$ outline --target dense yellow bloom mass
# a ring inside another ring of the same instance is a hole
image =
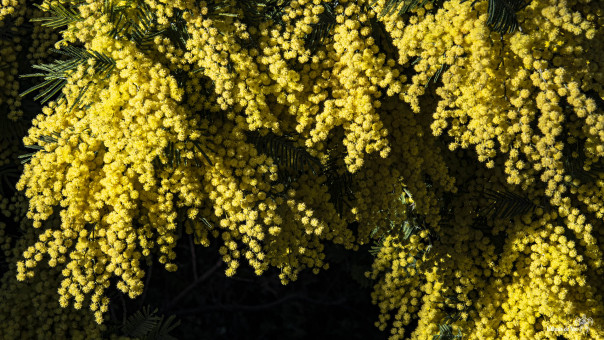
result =
[[[104,293],[116,277],[118,289],[134,298],[142,293],[145,273],[140,264],[155,255],[168,271],[177,270],[174,249],[182,231],[194,235],[197,244],[219,243],[227,275],[234,275],[240,264],[247,263],[260,275],[270,268],[278,268],[283,284],[296,279],[301,270],[328,268],[323,250],[326,241],[354,249],[378,237],[382,243],[369,276],[376,280],[373,300],[381,310],[377,327],[391,330],[391,338],[431,339],[445,325],[471,339],[555,339],[565,327],[591,320],[580,332],[563,333],[568,338],[604,338],[603,261],[604,178],[599,170],[604,151],[604,52],[604,8],[599,1],[535,0],[516,14],[522,30],[501,36],[488,27],[488,1],[444,1],[441,8],[429,4],[406,13],[381,15],[387,1],[289,0],[274,20],[254,22],[234,0],[221,3],[151,0],[60,2],[78,12],[78,20],[67,23],[56,49],[79,43],[94,56],[67,73],[63,101],[51,101],[36,117],[23,143],[42,147],[25,166],[17,186],[29,200],[28,216],[34,228],[13,274],[20,281],[39,280],[34,270],[59,270],[63,278],[57,288],[61,307],[89,305],[100,325],[110,302]],[[327,10],[334,18],[330,36],[313,49],[307,45],[308,36],[319,28]],[[17,101],[11,101],[13,73],[0,73],[9,90],[0,97],[11,106],[11,117],[19,117]],[[145,24],[140,11],[152,15],[158,33],[147,40],[139,36]],[[316,159],[326,171],[312,171],[313,165],[291,166],[301,157]],[[12,56],[16,47],[0,39],[1,55]],[[29,55],[36,61],[47,42],[36,42]],[[286,156],[277,154],[275,144],[289,142]],[[116,26],[116,16],[135,25]],[[38,41],[51,35],[35,29]],[[273,138],[263,153],[262,138]],[[49,10],[56,2],[44,1],[42,8]],[[497,208],[512,198],[517,199],[506,208]],[[0,16],[13,15],[8,6]],[[418,327],[408,332],[415,319]]]
[[[415,74],[400,96],[419,114],[432,114],[431,129],[436,137],[446,132],[451,137],[450,150],[475,148],[478,159],[488,168],[505,169],[494,173],[471,169],[469,163],[451,167],[461,195],[449,204],[456,218],[452,228],[440,228],[440,240],[432,244],[432,256],[426,259],[419,257],[417,240],[404,241],[397,236],[388,237],[370,276],[381,277],[373,297],[383,311],[378,326],[385,328],[394,310],[392,338],[407,336],[404,329],[416,314],[420,322],[410,337],[422,339],[439,333],[438,324],[452,323],[454,334],[459,330],[469,338],[527,338],[552,339],[562,334],[567,338],[602,338],[602,204],[602,179],[589,183],[580,173],[598,162],[602,154],[601,109],[594,103],[603,97],[601,66],[604,62],[602,48],[602,6],[594,2],[571,5],[560,1],[534,1],[518,15],[524,32],[515,32],[508,40],[497,39],[485,24],[486,15],[476,16],[469,3],[452,2],[444,2],[443,8],[429,14],[423,9],[418,10],[410,25],[397,16],[386,17],[384,23],[398,49],[401,65],[416,57]],[[507,185],[520,185],[530,199],[548,208],[546,214],[541,207],[521,219],[490,221],[480,220],[474,212],[478,210],[469,193],[486,190],[499,190]],[[441,75],[442,85],[434,90],[438,103],[436,108],[425,107],[419,96],[427,92],[424,86],[442,65],[447,67]],[[454,320],[447,322],[445,310],[433,307],[437,302],[459,311]],[[584,157],[585,169],[573,169],[568,158]],[[565,327],[579,327],[576,320],[591,320],[578,332],[565,332]],[[480,2],[475,7],[484,11],[487,2]]]
[[[101,332],[107,328],[103,325],[97,325],[92,314],[79,311],[71,307],[63,308],[58,304],[56,295],[57,289],[60,285],[61,268],[51,268],[45,263],[41,264],[38,275],[24,283],[17,281],[18,263],[25,251],[39,239],[41,230],[32,228],[25,216],[28,204],[21,192],[12,196],[5,190],[0,192],[0,267],[3,271],[0,280],[0,338],[4,339],[39,338],[63,338],[82,339],[101,338]],[[17,157],[20,150],[3,135],[0,139],[0,168],[4,169],[12,164],[18,164]],[[47,223],[57,226],[61,223],[59,218],[53,217]],[[9,223],[17,228],[9,228]]]
[[[0,294],[1,299],[0,323],[2,331],[2,338],[6,339],[27,338],[60,338],[83,339],[101,338],[101,332],[106,328],[95,324],[93,316],[88,313],[82,313],[71,307],[62,309],[57,302],[55,293],[60,282],[60,270],[56,268],[50,268],[45,264],[41,266],[39,275],[25,283],[19,283],[15,277],[18,267],[13,263],[8,271],[2,278],[1,282],[2,290]],[[5,224],[0,222],[0,243],[6,259],[16,259],[21,256],[20,252],[27,248],[28,244],[36,241],[36,230],[30,229],[25,237],[19,238],[15,243],[11,242],[11,237],[5,233]]]

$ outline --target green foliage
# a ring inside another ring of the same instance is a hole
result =
[[[315,157],[311,155],[302,147],[298,147],[286,136],[280,136],[270,133],[263,135],[256,132],[247,133],[248,141],[255,146],[257,151],[271,157],[279,169],[278,174],[279,182],[284,184],[286,188],[305,172],[311,172],[313,175],[326,177],[326,183],[330,196],[330,200],[336,209],[338,214],[342,215],[344,206],[347,200],[354,200],[354,194],[352,187],[352,175],[338,165],[342,159],[336,151],[332,150],[330,160],[324,165]]]
[[[487,190],[483,196],[492,202],[487,207],[482,209],[480,213],[486,217],[500,219],[509,219],[534,211],[538,206],[529,199],[509,191],[505,191],[499,192],[500,191]]]
[[[429,78],[424,86],[424,87],[428,87],[431,81],[434,83],[437,83],[439,78],[443,71],[447,70],[448,69],[450,65],[443,62],[443,63],[439,69],[438,67],[438,69],[434,75]],[[443,60],[445,60],[446,56],[446,51],[443,55]],[[456,56],[455,59],[457,58]]]
[[[124,2],[119,5],[115,2],[111,0],[104,0],[103,12],[109,15],[110,22],[114,24],[113,28],[110,32],[110,36],[116,38],[123,35],[124,31],[129,27],[128,23],[126,20],[125,10],[131,8],[132,0],[128,0]]]
[[[56,2],[58,3],[50,5],[48,12],[49,11],[53,16],[46,17],[34,18],[29,21],[36,22],[43,22],[42,26],[46,27],[50,27],[54,29],[80,21],[84,20],[75,9],[71,8],[67,8],[63,6],[60,2]],[[34,4],[38,9],[44,10],[40,5]]]
[[[528,5],[531,0],[526,1],[524,0],[489,0],[487,24],[495,31],[503,34],[506,33],[512,33],[519,28],[516,12],[520,11]]]
[[[387,0],[385,5],[379,15],[381,17],[388,16],[397,13],[399,16],[404,14],[409,11],[422,7],[433,0]],[[379,1],[375,0],[369,6],[373,6]]]
[[[458,299],[458,295],[454,294],[449,294],[444,296],[444,300],[436,301],[437,304],[444,304],[445,310],[447,313],[445,317],[440,321],[445,324],[449,324],[453,323],[462,319],[462,313],[467,311],[468,313],[469,309],[466,305],[462,310],[457,309],[457,305],[464,302]]]
[[[186,22],[183,17],[183,10],[176,10],[173,17],[171,22],[168,27],[164,29],[161,33],[163,32],[175,45],[181,49],[186,49],[186,43],[190,38],[188,31],[187,32]]]
[[[272,21],[276,23],[281,23],[284,10],[292,0],[252,0],[250,1],[242,1],[239,5],[243,8],[245,21],[251,24],[258,24],[267,21]]]
[[[604,173],[604,166],[601,161],[589,165],[589,170],[585,169],[586,158],[584,147],[585,143],[582,139],[573,144],[567,142],[563,151],[564,166],[565,173],[569,175],[574,179],[578,179],[582,184],[588,184],[598,179],[600,173]]]
[[[449,295],[445,295],[443,300],[435,302],[438,304],[443,304],[446,315],[440,322],[438,326],[440,331],[431,338],[434,340],[446,340],[463,339],[461,328],[458,328],[457,334],[453,334],[453,323],[462,319],[462,313],[466,313],[470,310],[465,304],[462,310],[457,309],[457,305],[464,302],[459,300],[458,296],[454,294]]]
[[[248,142],[254,145],[257,151],[271,157],[276,165],[281,169],[286,170],[281,174],[285,177],[279,177],[284,179],[288,182],[292,182],[295,177],[299,176],[302,172],[309,171],[316,175],[321,167],[321,163],[317,158],[312,156],[302,147],[298,147],[286,136],[280,136],[270,133],[263,135],[256,132],[247,133]]]
[[[352,175],[347,171],[339,166],[338,165],[342,157],[332,156],[325,166],[323,168],[321,174],[326,176],[327,179],[326,184],[328,187],[328,191],[330,195],[330,200],[340,216],[343,214],[344,205],[347,204],[347,200],[350,201],[354,200],[354,193],[352,189]]]
[[[372,256],[376,257],[380,251],[382,249],[385,235],[381,235],[374,243],[374,244],[369,251],[369,252]],[[371,237],[375,237],[380,230],[381,229],[377,227],[372,230]]]
[[[164,156],[166,161],[165,165],[171,167],[177,167],[182,164],[186,166],[191,162],[195,167],[201,167],[203,163],[198,157],[194,157],[192,161],[189,159],[181,156],[184,152],[182,149],[177,147],[176,143],[172,142],[168,142],[168,145],[164,149]],[[213,164],[203,149],[198,141],[190,141],[195,149],[199,150],[202,154],[207,162],[211,165]],[[157,158],[154,161],[155,168],[159,168],[162,167],[161,159]]]
[[[39,152],[39,151],[44,152],[46,152],[44,146],[40,146],[40,145],[35,144],[33,145],[25,145],[25,147],[29,149],[36,150],[36,151],[30,153],[24,154],[18,156],[21,160],[21,164],[24,164],[29,162],[33,156]],[[44,135],[39,137],[39,140],[46,143],[55,143],[58,141],[55,137],[49,136]],[[54,134],[57,138],[61,135],[55,132]]]
[[[158,312],[157,308],[152,312],[150,312],[150,306],[142,307],[142,314],[140,309],[128,318],[121,328],[124,335],[145,340],[157,339],[168,340],[177,339],[169,334],[170,332],[180,325],[180,320],[175,322],[175,316],[171,314],[164,322],[164,315],[159,316],[155,314]]]
[[[520,29],[517,18],[516,13],[524,8],[529,4],[531,0],[488,0],[488,14],[487,23],[493,31],[504,34],[507,33],[514,33],[516,29]],[[379,15],[381,17],[396,14],[400,16],[410,11],[421,8],[430,2],[434,2],[434,0],[387,0],[385,5]],[[379,0],[374,0],[370,6],[374,6]],[[471,3],[473,5],[481,0],[475,0]],[[462,3],[468,0],[461,0]]]
[[[212,19],[216,21],[221,21],[228,17],[240,18],[244,15],[242,9],[237,7],[242,3],[241,1],[227,0],[210,0],[205,2],[208,10],[207,16]]]
[[[319,16],[319,22],[315,24],[311,24],[312,30],[310,34],[305,35],[305,45],[313,54],[322,46],[327,45],[327,40],[330,36],[332,30],[336,23],[335,7],[339,3],[336,1],[328,3],[323,3],[324,11]]]
[[[447,340],[462,339],[463,337],[460,329],[459,328],[457,334],[455,334],[454,335],[452,326],[449,324],[439,324],[439,333],[434,335],[433,334],[432,340]]]
[[[513,33],[518,29],[521,31],[517,18],[516,13],[530,4],[531,0],[488,0],[488,12],[487,25],[489,25],[493,31],[503,34],[508,33]],[[472,7],[476,3],[481,0],[473,0]],[[462,0],[461,3],[462,3],[468,0]]]
[[[394,60],[398,60],[398,49],[394,45],[390,36],[385,27],[383,22],[374,17],[370,17],[371,31],[371,35],[374,39],[375,43],[380,49],[380,51],[384,52],[387,57]]]
[[[412,196],[408,189],[404,188],[402,193],[399,199],[403,205],[403,209],[406,209],[407,219],[402,224],[398,225],[391,221],[389,221],[389,227],[384,230],[378,227],[373,229],[370,235],[371,238],[379,238],[374,243],[369,252],[372,256],[377,256],[382,247],[386,236],[393,235],[398,235],[402,241],[408,240],[412,235],[425,228],[423,224],[423,218],[415,212],[415,203],[410,203],[412,200]]]
[[[154,314],[157,310],[156,308],[153,313],[149,313],[149,306],[147,306],[142,308],[142,314],[140,310],[135,313],[129,317],[122,327],[123,333],[129,336],[138,337],[142,337],[149,333],[157,324],[160,318]]]
[[[131,29],[129,37],[141,50],[145,51],[150,49],[153,45],[153,38],[163,33],[163,30],[157,30],[154,21],[155,20],[154,16],[148,15],[140,9],[145,7],[137,7],[138,20],[129,22]]]
[[[406,220],[400,225],[395,224],[394,222],[390,221],[390,225],[388,229],[384,231],[377,228],[373,230],[371,235],[372,237],[376,236],[380,232],[382,232],[381,236],[374,243],[374,244],[369,251],[371,255],[376,256],[379,252],[383,246],[383,243],[387,235],[391,235],[398,234],[403,241],[409,239],[410,236],[414,234],[421,229],[416,220],[410,219],[411,220]]]
[[[24,96],[38,89],[44,89],[33,99],[38,100],[43,104],[48,101],[66,85],[68,77],[76,70],[79,65],[87,64],[86,70],[91,67],[87,62],[92,58],[95,62],[93,68],[96,75],[103,76],[108,79],[116,65],[115,61],[104,54],[94,51],[89,51],[85,49],[72,46],[66,46],[64,50],[51,49],[51,51],[70,57],[68,60],[56,60],[50,64],[33,65],[33,68],[46,72],[20,75],[20,78],[35,77],[44,77],[44,82],[32,87],[19,95]],[[91,84],[89,81],[80,91],[70,110],[79,102]],[[64,99],[64,92],[58,96],[57,101]]]
[[[114,26],[110,33],[111,36],[116,39],[127,39],[133,41],[141,50],[145,51],[151,48],[153,44],[153,38],[162,32],[156,29],[157,22],[154,13],[150,10],[149,5],[142,1],[128,0],[118,6],[116,2],[109,0],[105,0],[104,5],[104,13],[108,14],[110,19]],[[128,19],[127,11],[134,11],[134,19]]]
[[[42,152],[44,152],[44,148],[42,146],[36,145],[26,145],[25,147],[36,151],[30,153],[19,155],[18,158],[22,159],[21,162],[23,164],[28,163],[34,155],[38,153],[38,151],[42,150]]]

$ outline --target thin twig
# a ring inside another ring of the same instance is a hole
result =
[[[165,310],[166,311],[170,310],[179,301],[187,295],[191,290],[195,288],[195,286],[202,282],[211,276],[222,264],[222,260],[218,260],[214,266],[207,271],[200,277],[192,283],[166,305]]]
[[[193,270],[194,281],[196,281],[198,279],[197,268],[196,258],[195,247],[193,240],[193,235],[189,235],[189,240],[191,251],[192,260]]]
[[[139,308],[143,306],[145,300],[149,285],[152,272],[153,265],[152,263],[149,267],[149,268],[145,282],[145,284],[142,296],[141,295],[141,300],[139,304]]]
[[[117,317],[114,306],[112,305],[114,304],[109,304],[109,308],[112,319],[112,320],[116,320],[117,323]]]
[[[220,310],[227,311],[239,310],[244,311],[255,311],[272,308],[289,300],[299,298],[299,296],[295,294],[289,295],[269,303],[257,305],[250,305],[228,304],[223,304],[211,306],[205,306],[197,308],[175,311],[174,310],[173,314],[191,314],[207,312]]]
[[[125,324],[126,323],[127,315],[126,303],[124,298],[124,294],[119,294],[122,303],[123,313],[123,324]]]
[[[278,305],[294,299],[298,299],[315,304],[326,305],[340,305],[347,301],[343,298],[333,301],[323,301],[312,299],[302,295],[297,294],[293,294],[265,304],[254,305],[225,304],[210,306],[205,306],[197,308],[187,309],[175,311],[171,313],[181,315],[204,313],[218,311],[250,311],[250,312],[273,308]]]

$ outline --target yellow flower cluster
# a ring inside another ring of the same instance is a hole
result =
[[[212,79],[218,96],[217,101],[223,110],[232,109],[232,113],[226,115],[231,119],[241,111],[245,120],[245,128],[251,131],[266,127],[276,133],[294,129],[305,138],[304,145],[319,151],[324,150],[324,143],[331,131],[340,126],[346,131],[343,142],[347,150],[345,162],[350,172],[356,172],[363,164],[363,155],[378,152],[383,159],[389,154],[390,148],[386,139],[388,132],[376,111],[380,106],[380,88],[388,88],[389,95],[400,92],[405,78],[394,68],[395,61],[386,58],[369,36],[370,26],[368,15],[360,13],[360,6],[344,3],[335,7],[338,14],[333,43],[322,47],[311,59],[310,52],[304,45],[304,36],[311,29],[309,25],[318,21],[318,16],[325,8],[323,2],[294,1],[285,11],[284,26],[269,27],[268,23],[245,30],[245,25],[230,18],[218,21],[205,17],[208,10],[205,6],[186,17],[191,38],[186,47],[191,50],[185,56],[190,63],[203,68],[206,76]],[[250,39],[256,43],[248,49],[241,45]],[[291,121],[290,115],[296,119]]]
[[[474,194],[466,191],[454,200],[451,207],[456,217],[450,228],[440,228],[440,240],[435,242],[426,238],[428,230],[418,230],[407,240],[395,235],[388,236],[368,276],[378,280],[372,297],[382,312],[377,326],[383,329],[391,325],[392,339],[412,338],[423,339],[439,333],[438,324],[444,324],[447,315],[456,314],[458,319],[452,321],[454,333],[459,329],[469,339],[515,339],[526,338],[553,339],[562,334],[573,339],[602,338],[603,330],[597,323],[602,321],[601,279],[601,256],[593,253],[594,249],[567,229],[577,220],[592,229],[584,215],[575,210],[574,218],[561,219],[555,212],[546,213],[540,208],[534,213],[512,220],[480,220],[474,213],[480,203],[470,197]],[[468,188],[479,191],[505,188],[505,174],[495,175],[477,164],[465,164],[452,162],[454,175]],[[564,328],[575,327],[577,319],[593,320],[579,332],[564,332]],[[414,318],[419,318],[418,325],[410,335],[404,331]]]
[[[93,57],[70,74],[63,92],[67,101],[49,103],[35,119],[23,143],[43,147],[26,165],[17,186],[29,198],[29,216],[36,234],[27,240],[13,274],[21,281],[35,282],[34,268],[48,256],[48,265],[63,276],[58,288],[60,306],[80,309],[87,303],[101,324],[109,302],[104,292],[117,277],[117,288],[133,298],[142,293],[144,272],[139,264],[155,254],[168,271],[177,271],[175,247],[182,229],[203,246],[217,238],[228,275],[234,275],[243,258],[259,274],[276,267],[283,284],[295,279],[301,270],[328,268],[323,250],[326,241],[354,249],[378,236],[384,241],[369,276],[377,280],[372,298],[380,309],[378,328],[391,327],[392,339],[404,338],[413,320],[419,320],[410,338],[425,339],[439,332],[438,325],[447,322],[470,338],[554,338],[561,332],[548,330],[569,325],[578,317],[593,318],[594,323],[586,330],[591,338],[603,338],[602,264],[604,180],[593,172],[604,153],[604,115],[597,103],[603,98],[604,33],[601,2],[533,1],[517,15],[523,30],[502,38],[487,27],[487,2],[445,1],[440,9],[429,4],[403,15],[378,16],[387,1],[292,0],[283,8],[281,22],[265,21],[250,25],[237,1],[205,2],[140,0],[121,4],[125,21],[138,22],[141,8],[147,8],[164,31],[183,35],[183,41],[162,32],[145,44],[125,38],[136,26],[119,31],[102,1],[88,1],[75,7],[83,20],[68,24],[56,46],[79,42],[89,50],[111,58],[114,66],[98,65],[106,61]],[[330,175],[304,168],[288,182],[281,157],[262,153],[250,134],[286,136],[295,146],[352,179],[341,212],[335,206]],[[520,192],[527,197],[522,215],[502,219],[495,203],[493,218],[485,218],[486,192]],[[314,51],[305,43],[329,7],[336,17],[331,35]],[[375,27],[383,25],[396,51],[385,51]],[[414,223],[407,238],[398,226]],[[92,70],[106,67],[111,73],[103,78]],[[83,87],[87,89],[79,105],[71,108]],[[43,136],[58,136],[54,143]]]
[[[410,338],[425,339],[439,333],[438,324],[452,323],[454,335],[459,330],[470,339],[511,339],[528,338],[553,339],[562,334],[568,338],[602,338],[602,250],[603,183],[600,176],[587,174],[592,165],[596,168],[602,154],[602,110],[595,102],[604,98],[601,67],[604,63],[601,38],[604,34],[601,2],[587,1],[572,7],[564,1],[534,1],[518,15],[522,30],[501,39],[486,26],[486,2],[476,3],[473,10],[470,4],[450,1],[437,10],[429,6],[414,11],[407,21],[396,15],[381,18],[399,53],[399,64],[411,65],[415,73],[400,96],[419,115],[432,115],[434,119],[429,123],[435,136],[448,132],[449,148],[456,153],[445,161],[458,185],[458,193],[449,202],[445,211],[454,212],[446,228],[439,226],[439,241],[426,241],[423,235],[405,240],[398,236],[388,236],[369,275],[378,280],[373,298],[383,312],[377,325],[383,329],[391,325],[392,339]],[[518,184],[537,208],[521,218],[485,220],[478,218],[481,204],[476,198],[489,191],[513,191]],[[487,167],[465,161],[476,156],[463,149],[475,148],[478,160]],[[413,318],[419,318],[418,325],[409,336],[405,330]],[[570,327],[580,327],[581,320],[590,320],[589,325],[583,324],[580,332],[563,332]],[[440,72],[436,89],[426,86]],[[379,2],[374,11],[380,12],[386,2]],[[431,257],[421,253],[429,244]]]
[[[0,320],[1,338],[6,339],[55,338],[86,339],[100,339],[105,326],[96,324],[92,315],[80,312],[72,308],[61,308],[56,301],[56,291],[60,281],[60,270],[56,268],[50,268],[46,265],[41,266],[39,274],[33,279],[24,284],[16,280],[17,266],[12,262],[20,257],[23,250],[27,249],[28,245],[36,240],[37,229],[30,228],[24,236],[14,239],[7,234],[6,225],[0,221],[0,245],[7,261],[11,261],[8,270],[0,279]]]
[[[56,268],[50,268],[46,265],[42,265],[39,274],[32,280],[22,284],[17,281],[17,262],[27,248],[36,241],[40,230],[32,228],[25,216],[27,209],[27,202],[21,198],[21,194],[17,193],[10,200],[6,197],[0,197],[0,217],[6,221],[13,220],[8,223],[0,222],[0,331],[0,338],[4,339],[39,338],[99,339],[106,326],[96,324],[91,314],[84,314],[72,308],[65,309],[60,307],[56,299],[57,288],[60,283],[60,270]],[[0,167],[16,162],[17,156],[20,151],[14,144],[8,146],[6,141],[2,139],[0,143]],[[55,218],[54,224],[59,220]]]
[[[560,204],[565,173],[562,168],[562,150],[568,137],[585,138],[587,163],[594,163],[604,150],[600,145],[604,136],[597,132],[603,127],[593,99],[586,97],[585,92],[592,91],[602,98],[604,74],[597,67],[584,69],[586,65],[603,63],[599,49],[601,42],[592,43],[599,19],[593,15],[583,16],[578,12],[571,13],[564,3],[541,1],[535,1],[522,12],[522,29],[532,34],[517,32],[509,38],[509,44],[495,40],[485,23],[486,16],[473,17],[475,11],[485,11],[487,3],[479,3],[474,11],[469,4],[445,3],[443,9],[432,15],[421,9],[412,21],[418,24],[405,26],[403,21],[393,16],[386,18],[385,25],[393,36],[393,42],[398,48],[401,65],[416,57],[415,75],[401,97],[419,113],[419,97],[425,92],[424,88],[442,67],[448,67],[441,75],[442,85],[435,91],[439,98],[432,125],[433,134],[439,135],[446,130],[455,140],[449,144],[451,149],[475,146],[479,160],[493,168],[497,154],[506,154],[505,168],[509,184],[521,184],[525,189],[539,176],[547,185],[546,195],[554,198],[555,204]],[[559,22],[560,12],[573,18],[572,24]],[[587,3],[586,9],[596,5]],[[540,13],[549,13],[544,18]]]
[[[17,193],[10,197],[0,197],[0,217],[4,222],[0,222],[0,339],[22,339],[39,338],[43,339],[58,338],[81,339],[97,339],[106,338],[107,332],[107,327],[96,323],[92,314],[82,312],[73,308],[62,308],[57,301],[57,289],[61,282],[61,269],[51,267],[44,263],[37,268],[38,274],[33,278],[24,283],[17,281],[18,266],[17,262],[25,251],[39,239],[41,230],[32,228],[31,221],[26,218],[27,208],[27,202],[21,193]],[[21,152],[14,143],[9,143],[1,137],[0,142],[0,167],[18,163],[17,155]],[[60,225],[59,215],[46,222],[55,227]],[[111,339],[129,339],[113,334],[109,334]]]
[[[18,185],[30,199],[29,217],[33,219],[36,229],[54,212],[53,206],[65,207],[60,212],[63,227],[56,230],[46,229],[33,249],[24,253],[25,261],[19,266],[20,280],[32,275],[31,268],[47,253],[50,257],[51,266],[64,263],[61,304],[66,305],[69,298],[74,297],[76,309],[80,307],[85,294],[93,292],[91,308],[97,312],[97,320],[101,322],[101,313],[107,310],[107,301],[102,296],[112,274],[122,278],[117,287],[134,297],[141,293],[143,272],[139,267],[140,257],[148,255],[155,242],[160,246],[160,262],[165,263],[168,270],[174,270],[175,220],[176,214],[169,185],[155,177],[152,162],[169,142],[180,143],[193,133],[183,109],[175,104],[182,98],[182,91],[165,68],[136,52],[131,42],[117,42],[98,35],[90,44],[93,50],[110,55],[117,63],[111,77],[88,92],[85,97],[89,107],[70,110],[67,103],[57,104],[53,102],[35,120],[30,135],[23,141],[32,145],[38,136],[60,133],[58,142],[45,145],[45,151],[36,155],[26,167]],[[65,89],[69,103],[74,100],[83,81],[84,75],[74,74],[72,84]],[[133,228],[134,217],[140,218],[141,228]],[[193,158],[191,150],[185,157]],[[159,172],[160,179],[168,174]]]
[[[22,5],[25,1],[13,0],[8,0],[4,2],[3,2],[1,7],[0,8],[0,22],[4,22],[5,21],[7,17],[14,15],[20,11],[23,8]]]

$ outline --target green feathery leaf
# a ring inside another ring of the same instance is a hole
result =
[[[517,19],[516,13],[530,4],[531,0],[488,0],[488,12],[487,25],[489,25],[493,31],[498,32],[502,34],[515,32],[517,28],[522,31]],[[472,7],[479,1],[481,0],[474,0],[472,3]],[[462,0],[461,3],[462,3],[468,0]]]
[[[45,81],[32,87],[20,94],[20,96],[24,96],[36,90],[42,89],[41,93],[33,99],[38,100],[43,104],[48,101],[66,85],[68,77],[76,70],[78,66],[86,63],[91,58],[95,60],[93,67],[96,75],[100,76],[109,77],[116,64],[113,59],[101,53],[94,51],[89,52],[85,49],[72,46],[66,46],[64,50],[51,49],[51,51],[70,57],[72,59],[64,60],[56,60],[50,64],[33,65],[32,67],[45,72],[21,75],[20,78],[35,77],[44,77]],[[89,84],[81,89],[76,100],[72,105],[70,110],[80,101],[88,87]],[[58,96],[57,101],[64,99],[64,92]],[[88,64],[86,70],[91,66]]]
[[[585,170],[586,156],[584,151],[585,141],[580,139],[577,143],[566,143],[563,152],[564,165],[565,173],[569,175],[574,179],[578,179],[583,184],[589,184],[600,178],[600,174],[604,173],[604,166],[601,161],[589,165],[589,171]]]
[[[337,1],[332,1],[334,2],[323,3],[324,11],[319,16],[319,22],[315,24],[311,24],[312,30],[310,34],[305,35],[305,42],[306,48],[310,50],[314,54],[320,47],[325,45],[327,40],[330,36],[332,30],[335,26],[336,22],[335,8],[338,3]]]
[[[223,21],[226,17],[239,18],[243,17],[243,10],[238,6],[240,2],[233,0],[210,0],[206,2],[206,7],[208,10],[207,17],[211,18],[216,21]]]
[[[480,213],[488,217],[506,219],[510,219],[516,216],[528,213],[534,210],[537,206],[531,200],[527,198],[508,191],[501,192],[489,190],[485,193],[485,197],[491,201],[490,205],[483,209],[482,209]]]
[[[131,21],[129,25],[131,32],[129,32],[129,39],[133,41],[141,50],[149,50],[154,45],[153,40],[155,37],[160,35],[165,32],[165,29],[158,29],[157,20],[155,15],[149,6],[149,5],[142,1],[138,1],[136,9],[136,20]]]
[[[159,321],[158,326],[153,329],[147,337],[147,339],[177,340],[176,338],[168,334],[170,332],[180,325],[181,321],[179,320],[175,321],[176,317],[174,315],[170,315],[164,322],[164,316],[162,315]]]
[[[116,39],[124,38],[133,41],[142,51],[150,50],[153,45],[153,38],[166,32],[166,29],[159,29],[155,14],[146,2],[139,0],[129,0],[117,5],[115,1],[105,0],[104,7],[104,13],[108,14],[111,22],[113,23],[113,28],[109,34]]]
[[[330,195],[330,200],[340,216],[343,214],[344,205],[350,205],[347,201],[351,201],[355,199],[354,193],[352,189],[352,175],[344,169],[343,171],[339,171],[338,162],[338,158],[334,157],[323,167],[321,174],[326,176],[327,179],[326,184],[328,187],[328,191]]]
[[[184,150],[182,146],[178,146],[176,142],[168,142],[168,145],[164,148],[164,152],[162,156],[155,159],[154,164],[156,168],[160,168],[168,166],[171,167],[177,167],[181,165],[187,166],[191,164],[196,167],[200,167],[203,165],[203,161],[199,158],[195,152],[194,153],[193,159],[191,159],[184,157]],[[210,149],[206,146],[202,146],[200,141],[194,141],[188,140],[185,145],[190,142],[192,146],[195,150],[199,151],[208,164],[213,165],[213,163],[204,149]]]
[[[142,338],[158,327],[161,319],[159,316],[155,315],[157,309],[150,313],[149,311],[150,307],[147,306],[142,308],[142,314],[140,310],[133,314],[129,316],[125,323],[122,326],[122,331],[125,335],[138,338]]]
[[[494,31],[504,34],[505,33],[512,33],[519,27],[516,13],[526,7],[531,1],[519,0],[489,0],[487,25],[491,26]]]
[[[35,145],[25,145],[25,148],[35,150],[37,151],[25,154],[24,154],[17,156],[21,160],[21,164],[24,164],[29,162],[33,156],[37,154],[39,152],[46,152],[44,147],[37,144],[33,144]],[[56,132],[52,132],[57,138],[50,136],[44,135],[38,137],[39,140],[46,143],[54,143],[58,142],[58,138],[60,134]]]
[[[272,21],[276,24],[282,24],[282,18],[285,9],[292,0],[253,0],[251,1],[243,1],[238,4],[242,7],[244,15],[244,21],[249,25],[257,26],[263,22]]]
[[[37,145],[26,145],[25,147],[30,149],[37,150],[37,151],[25,154],[19,155],[18,158],[22,159],[20,164],[24,164],[29,162],[33,156],[37,154],[39,152],[38,151],[42,150],[42,152],[45,152],[43,147],[41,147]]]
[[[308,171],[317,176],[325,175],[330,199],[338,214],[342,215],[344,205],[347,204],[346,200],[354,200],[354,194],[351,188],[352,184],[352,178],[351,174],[344,170],[343,175],[338,171],[337,162],[335,158],[324,166],[320,162],[316,157],[310,155],[304,148],[295,146],[294,142],[283,136],[279,136],[269,133],[263,136],[256,132],[250,132],[247,134],[249,143],[254,145],[257,151],[271,157],[279,169],[278,176],[279,182],[285,184],[286,188],[300,176],[304,172]]]
[[[450,65],[447,64],[443,62],[443,63],[440,68],[438,68],[436,72],[427,80],[424,86],[424,87],[428,87],[431,81],[436,84],[438,80],[443,71],[444,71],[449,68]],[[446,56],[446,51],[443,55],[443,61],[444,60]]]
[[[309,170],[314,174],[316,174],[321,165],[318,159],[312,156],[303,148],[295,146],[294,142],[283,136],[279,136],[269,133],[263,136],[256,132],[249,132],[247,135],[249,142],[253,144],[258,152],[263,153],[272,158],[276,165],[280,167],[288,168],[294,172],[300,173]]]
[[[451,325],[449,324],[440,324],[438,325],[439,329],[439,333],[435,335],[433,335],[432,339],[435,340],[449,340],[462,339],[463,337],[461,331],[461,329],[458,329],[458,333],[456,334],[453,333],[453,329]]]
[[[76,22],[84,20],[74,8],[65,8],[59,1],[55,4],[50,4],[48,11],[54,16],[47,17],[43,17],[31,19],[30,21],[35,22],[43,22],[41,26],[50,27],[54,29]],[[33,4],[38,8],[46,12],[46,10],[37,4]]]
[[[176,9],[170,23],[168,27],[160,32],[158,33],[163,33],[179,48],[186,51],[186,43],[190,38],[187,28],[187,24],[183,17],[184,11]]]
[[[180,321],[174,322],[175,318],[173,315],[169,316],[164,322],[164,316],[157,316],[157,308],[152,312],[150,312],[150,307],[146,306],[140,310],[130,316],[122,326],[121,329],[124,335],[144,339],[158,339],[170,340],[175,338],[168,334],[171,331],[180,325]]]
[[[433,0],[387,0],[385,5],[380,13],[379,12],[379,17],[383,17],[391,15],[397,12],[399,16],[417,8],[421,8],[429,2],[435,1]],[[373,6],[379,1],[375,0],[369,6]]]

